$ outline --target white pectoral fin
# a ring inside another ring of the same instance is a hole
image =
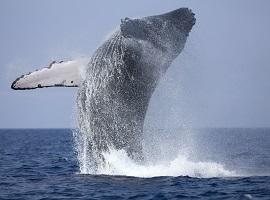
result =
[[[85,60],[81,60],[77,60],[56,62],[56,61],[52,62],[49,66],[22,76],[18,78],[12,83],[11,88],[17,90],[21,90],[41,88],[48,87],[78,87],[82,79],[82,74],[84,70],[86,63],[85,65]]]

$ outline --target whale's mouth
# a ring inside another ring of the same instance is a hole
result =
[[[165,14],[162,16],[173,22],[174,25],[180,29],[187,32],[188,33],[190,32],[193,26],[196,22],[196,20],[195,15],[191,9],[187,8],[182,8],[175,10]]]
[[[195,15],[192,11],[191,9],[188,9],[189,12],[187,13],[186,20],[183,20],[182,24],[183,23],[184,23],[184,27],[187,32],[190,32],[193,26],[195,25],[196,21]]]

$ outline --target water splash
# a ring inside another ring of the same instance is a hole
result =
[[[105,43],[105,47],[98,49],[90,61],[89,66],[95,70],[88,71],[84,82],[85,86],[80,88],[77,101],[78,111],[78,130],[74,131],[75,146],[77,154],[80,169],[80,173],[85,174],[97,174],[120,175],[144,177],[163,176],[181,176],[204,177],[229,176],[233,176],[234,172],[226,170],[221,164],[213,162],[192,161],[184,151],[180,152],[173,152],[172,158],[165,158],[160,157],[153,161],[147,160],[143,162],[139,163],[130,158],[125,150],[117,150],[113,148],[112,141],[116,139],[122,140],[120,138],[127,135],[120,131],[125,130],[133,132],[136,131],[122,126],[127,126],[130,122],[124,120],[115,114],[121,109],[126,109],[125,105],[121,104],[121,100],[117,99],[119,95],[109,92],[110,88],[106,88],[109,81],[118,74],[119,76],[123,76],[122,73],[127,73],[121,68],[122,58],[124,45],[120,45],[121,41],[121,37],[117,32],[109,42]],[[105,114],[108,119],[102,119],[103,115],[92,115],[92,111],[97,112],[106,112]],[[100,121],[106,122],[110,118],[110,129],[113,133],[108,130]],[[100,98],[96,96],[100,91],[105,92]],[[98,69],[103,66],[103,69]]]
[[[101,166],[96,174],[119,175],[131,176],[142,177],[169,176],[180,176],[201,177],[205,178],[212,177],[216,177],[235,176],[234,172],[227,170],[221,164],[213,162],[195,162],[191,161],[180,153],[173,159],[164,163],[151,163],[139,164],[130,159],[124,150],[118,150],[112,149],[108,152],[104,153],[105,163],[102,167]]]
[[[121,77],[122,75],[121,67],[123,62],[123,54],[125,46],[121,44],[122,40],[121,36],[118,32],[114,32],[109,40],[105,41],[104,45],[98,49],[92,57],[88,65],[88,69],[86,71],[85,78],[78,92],[77,102],[78,118],[78,130],[74,131],[75,145],[81,173],[96,173],[97,169],[103,162],[101,149],[105,151],[112,145],[112,133],[108,129],[106,122],[110,120],[110,130],[115,130],[116,134],[119,127],[117,121],[120,121],[115,114],[120,107],[125,108],[118,102],[120,102],[117,98],[118,95],[114,93],[108,86],[114,79],[114,77]],[[109,119],[104,119],[104,116],[108,117]]]
[[[215,162],[211,161],[195,161],[191,159],[188,152],[192,149],[180,148],[177,153],[172,150],[171,153],[175,155],[168,158],[168,156],[161,155],[151,160],[147,159],[144,163],[138,163],[130,158],[127,153],[123,150],[118,150],[111,148],[106,152],[102,153],[104,159],[101,166],[99,165],[98,169],[94,171],[91,165],[90,157],[87,156],[87,138],[80,138],[80,137],[76,139],[82,139],[81,141],[77,140],[77,142],[80,142],[78,154],[79,165],[81,174],[99,174],[114,175],[131,176],[149,178],[147,177],[166,176],[186,176],[203,178],[216,177],[225,177],[240,176],[234,171],[228,170],[220,163]],[[155,152],[148,152],[148,154],[152,154]]]

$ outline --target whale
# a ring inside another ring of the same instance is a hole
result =
[[[106,152],[113,148],[119,150],[125,150],[130,157],[139,162],[144,159],[142,146],[144,122],[150,100],[159,82],[166,73],[171,64],[175,59],[183,50],[190,32],[196,21],[195,15],[190,8],[180,8],[175,10],[162,14],[138,18],[122,18],[120,25],[97,49],[85,65],[76,60],[62,61],[54,61],[49,66],[21,76],[12,83],[11,88],[15,90],[23,90],[50,87],[78,87],[77,101],[78,123],[78,130],[81,137],[84,137],[84,147],[85,155],[87,155],[93,160],[92,165],[96,166],[99,164],[97,160],[104,160],[102,157],[102,152]]]

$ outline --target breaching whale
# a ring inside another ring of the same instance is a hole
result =
[[[190,31],[195,23],[195,18],[193,12],[187,8],[182,8],[163,14],[135,19],[125,18],[121,20],[120,26],[94,53],[85,69],[76,60],[64,62],[52,62],[49,67],[41,69],[20,77],[13,82],[11,87],[16,90],[33,89],[37,88],[61,86],[66,87],[79,87],[77,99],[79,132],[85,139],[85,155],[90,156],[92,160],[97,160],[101,157],[101,152],[107,151],[112,148],[125,150],[129,156],[137,160],[143,160],[142,149],[142,137],[144,121],[150,99],[160,79],[162,78],[174,59],[178,56],[183,49]],[[97,161],[92,165],[98,165]],[[83,70],[84,77],[81,76]]]

